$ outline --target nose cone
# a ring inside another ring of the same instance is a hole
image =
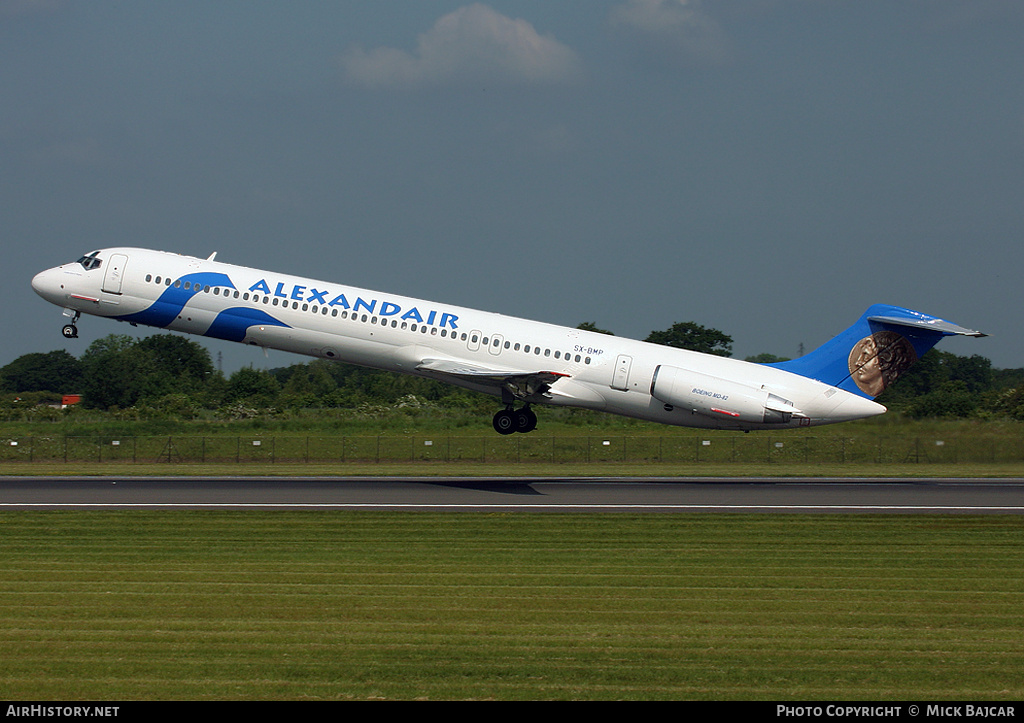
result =
[[[52,303],[60,303],[64,296],[64,291],[62,285],[62,278],[63,274],[60,268],[52,268],[41,272],[34,276],[31,283],[33,290],[43,298]]]

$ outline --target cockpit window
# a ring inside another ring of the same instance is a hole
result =
[[[82,265],[85,270],[91,270],[100,268],[102,264],[102,259],[97,258],[98,250],[92,253],[81,257],[77,262]]]

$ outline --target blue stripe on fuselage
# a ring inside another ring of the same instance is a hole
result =
[[[204,335],[211,337],[238,342],[243,342],[250,326],[257,325],[274,326],[286,328],[290,327],[261,310],[247,307],[233,307],[220,312]]]
[[[150,306],[142,311],[115,318],[125,321],[163,328],[171,324],[183,310],[187,303],[206,286],[225,287],[235,289],[234,285],[228,276],[222,273],[208,272],[201,272],[185,275],[166,288],[157,300]]]

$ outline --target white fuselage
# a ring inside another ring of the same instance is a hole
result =
[[[513,376],[552,372],[559,377],[526,401],[588,408],[667,424],[724,429],[776,429],[841,422],[882,413],[886,409],[873,401],[793,373],[758,364],[492,313],[164,252],[134,248],[101,249],[102,267],[90,270],[80,263],[70,263],[41,272],[32,282],[36,291],[53,304],[78,312],[376,368],[434,378],[501,397],[502,391],[492,380],[479,381],[422,364],[426,360],[446,362]],[[756,410],[767,393],[773,400],[764,421]]]

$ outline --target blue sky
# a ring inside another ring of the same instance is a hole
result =
[[[0,293],[5,310],[0,366],[26,353],[65,348],[78,356],[92,340],[113,333],[155,333],[86,317],[74,342],[60,338],[61,311],[35,296],[28,285],[33,273],[106,245],[138,245],[220,260],[572,326],[587,320],[631,338],[689,320],[730,333],[738,357],[766,352],[789,357],[824,342],[877,301],[914,308],[990,334],[989,339],[949,339],[941,348],[989,357],[998,368],[1024,367],[1020,273],[1024,251],[1024,3],[1001,0],[681,0],[281,2],[250,0],[0,0],[0,227],[7,259]],[[307,360],[198,338],[229,371],[246,364],[269,368]]]

